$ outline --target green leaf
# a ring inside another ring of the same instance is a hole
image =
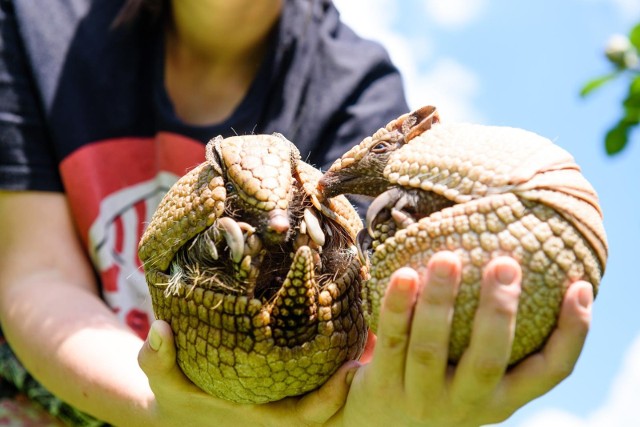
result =
[[[638,75],[630,83],[627,97],[623,100],[623,106],[625,111],[625,115],[623,119],[627,124],[628,128],[639,124],[640,122],[640,75]]]
[[[640,93],[640,74],[637,74],[632,80],[630,84],[630,92]]]
[[[640,109],[640,92],[630,92],[623,102],[623,106],[627,109]]]
[[[580,92],[580,97],[584,97],[590,94],[590,93],[604,84],[618,76],[619,72],[614,72],[609,74],[595,78],[586,83],[583,87]]]
[[[608,131],[605,138],[605,148],[608,155],[614,155],[618,153],[623,150],[626,145],[628,141],[628,137],[629,125],[622,119],[618,124]]]
[[[633,46],[640,51],[640,23],[639,23],[630,31],[629,38],[630,41]]]

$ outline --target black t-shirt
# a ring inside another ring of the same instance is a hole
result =
[[[163,194],[178,177],[204,160],[204,145],[212,136],[280,132],[296,144],[307,162],[325,167],[350,147],[408,109],[399,74],[380,45],[359,38],[339,20],[338,12],[329,0],[286,0],[266,58],[244,99],[227,120],[207,126],[193,126],[179,120],[164,87],[162,31],[144,15],[129,25],[112,28],[112,23],[123,2],[116,0],[48,0],[45,5],[33,0],[0,0],[0,189],[65,191],[79,232],[100,278],[104,299],[125,322],[145,337],[152,316],[146,286],[136,251],[138,239]]]

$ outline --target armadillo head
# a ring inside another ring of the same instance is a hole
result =
[[[383,173],[391,154],[415,137],[430,129],[433,124],[439,122],[439,116],[434,106],[426,106],[407,114],[403,115],[389,123],[374,134],[352,148],[333,164],[318,183],[318,190],[325,197],[331,197],[341,194],[358,194],[370,196],[376,196],[386,190],[389,184]]]
[[[292,198],[294,177],[293,172],[300,157],[299,153],[293,144],[280,134],[266,135],[237,136],[224,139],[220,137],[214,139],[207,145],[207,159],[225,178],[225,188],[227,192],[225,207],[226,212],[241,212],[243,217],[238,220],[252,224],[265,243],[278,244],[286,240],[290,234],[291,228],[289,205]]]

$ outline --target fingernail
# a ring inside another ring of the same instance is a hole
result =
[[[148,342],[151,349],[155,351],[158,351],[162,343],[162,339],[157,330],[155,329],[153,323],[148,334]]]
[[[578,303],[584,308],[589,308],[591,305],[593,301],[592,295],[592,291],[585,287],[581,289],[580,289],[578,293]]]
[[[503,285],[509,285],[513,283],[517,274],[515,269],[510,265],[499,265],[496,270],[496,278],[499,283]]]
[[[397,283],[397,289],[405,291],[411,287],[413,280],[412,278],[406,277],[402,276],[398,278]]]
[[[347,372],[345,380],[347,385],[350,386],[352,383],[356,373],[359,368],[357,365],[356,367],[352,368]]]
[[[397,276],[396,277],[396,283],[395,285],[398,290],[406,291],[411,288],[416,280],[416,274],[413,270],[403,267],[396,272]]]
[[[445,280],[451,277],[453,270],[453,266],[448,262],[436,262],[433,267],[433,273],[437,279]]]

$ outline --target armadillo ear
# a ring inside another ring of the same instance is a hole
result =
[[[292,171],[296,170],[298,162],[301,158],[300,152],[296,146],[282,134],[278,132],[275,132],[271,135],[289,143],[290,147],[290,154],[291,152],[290,158],[292,167]]]
[[[215,170],[219,175],[223,175],[223,164],[221,160],[221,144],[224,139],[220,134],[210,140],[207,144],[206,149],[205,156],[206,160]]]
[[[404,141],[406,143],[412,139],[430,129],[432,125],[439,122],[440,120],[436,107],[428,105],[430,106],[425,106],[412,112],[402,123],[402,132],[405,136]]]

